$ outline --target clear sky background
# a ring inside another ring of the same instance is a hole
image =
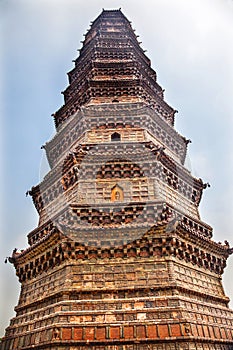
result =
[[[13,310],[18,301],[19,284],[12,265],[4,263],[4,258],[10,255],[15,247],[22,249],[27,246],[27,234],[38,225],[38,217],[30,197],[25,198],[25,192],[40,181],[40,166],[43,152],[40,148],[54,133],[52,114],[64,103],[61,93],[68,84],[66,73],[73,68],[72,60],[77,57],[83,35],[89,27],[90,22],[98,16],[103,8],[110,9],[121,8],[140,36],[140,40],[157,73],[159,83],[165,90],[165,100],[180,113],[176,114],[176,129],[187,138],[192,140],[188,153],[193,174],[211,184],[211,188],[205,190],[200,207],[201,219],[214,227],[214,240],[220,241],[228,240],[233,246],[233,185],[233,4],[233,0],[147,0],[141,1],[129,0],[125,1],[111,0],[0,0],[1,52],[0,62],[1,76],[0,94],[1,98],[1,182],[0,273],[0,336],[14,314]],[[233,255],[228,261],[223,280],[227,295],[233,300]]]

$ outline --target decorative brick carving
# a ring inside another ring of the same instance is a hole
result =
[[[20,252],[14,250],[9,260],[15,267],[21,286],[19,302],[15,309],[17,315],[12,319],[1,344],[1,350],[91,350],[189,350],[231,350],[233,345],[233,314],[228,305],[229,300],[224,292],[221,280],[228,256],[233,252],[227,241],[223,244],[212,241],[212,228],[201,221],[198,208],[204,189],[209,186],[193,176],[184,166],[187,148],[189,141],[177,133],[174,127],[175,110],[165,102],[163,90],[157,82],[156,72],[151,68],[149,60],[140,46],[130,23],[120,10],[104,11],[93,23],[85,38],[74,68],[68,73],[69,86],[63,91],[65,103],[54,115],[57,134],[44,146],[51,169],[41,182],[29,191],[40,218],[38,227],[28,234],[28,248]]]

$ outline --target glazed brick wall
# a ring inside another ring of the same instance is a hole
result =
[[[94,340],[95,336],[95,331],[94,327],[85,327],[83,332],[84,334],[84,340]]]
[[[109,334],[110,339],[120,339],[120,327],[110,327]]]
[[[63,328],[62,331],[62,339],[64,340],[68,340],[72,339],[72,329],[70,328]]]
[[[75,326],[74,331],[74,340],[82,340],[83,328],[79,327],[81,328],[76,328]]]
[[[148,338],[154,339],[158,337],[158,334],[156,325],[148,325],[147,328],[147,334]]]
[[[100,327],[96,328],[96,339],[99,340],[105,340],[106,338],[106,328],[104,327]]]
[[[126,339],[130,339],[134,338],[134,327],[132,326],[125,326],[124,329],[124,338]]]
[[[169,337],[169,334],[168,325],[158,325],[158,329],[159,337],[163,339],[164,338]]]
[[[178,324],[171,324],[170,327],[171,331],[171,335],[175,337],[177,337],[181,336],[181,332],[180,325]]]

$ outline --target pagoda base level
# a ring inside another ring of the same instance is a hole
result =
[[[212,340],[188,339],[187,340],[183,339],[166,340],[162,340],[151,341],[131,342],[123,343],[117,340],[111,342],[111,344],[100,342],[93,343],[93,342],[82,344],[79,342],[74,342],[58,343],[54,342],[52,343],[33,345],[33,350],[100,350],[233,350],[233,342],[225,342],[221,340],[217,341],[218,342]],[[17,350],[17,348],[11,346],[10,342],[3,342],[1,346],[0,345],[0,350]],[[29,346],[23,347],[22,346],[21,350],[32,350],[32,345]]]

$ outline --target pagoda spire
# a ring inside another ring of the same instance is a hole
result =
[[[130,23],[120,10],[103,10],[92,24],[85,36],[79,57],[75,61],[75,67],[68,73],[69,81],[69,86],[63,91],[65,103],[54,115],[55,123],[57,129],[66,120],[79,110],[81,106],[87,106],[95,104],[109,104],[113,102],[125,103],[129,101],[139,102],[143,102],[155,109],[169,124],[174,125],[174,115],[176,111],[165,102],[163,94],[164,91],[157,82],[156,73],[151,67],[151,63],[149,59],[145,54],[139,43],[136,35]]]

